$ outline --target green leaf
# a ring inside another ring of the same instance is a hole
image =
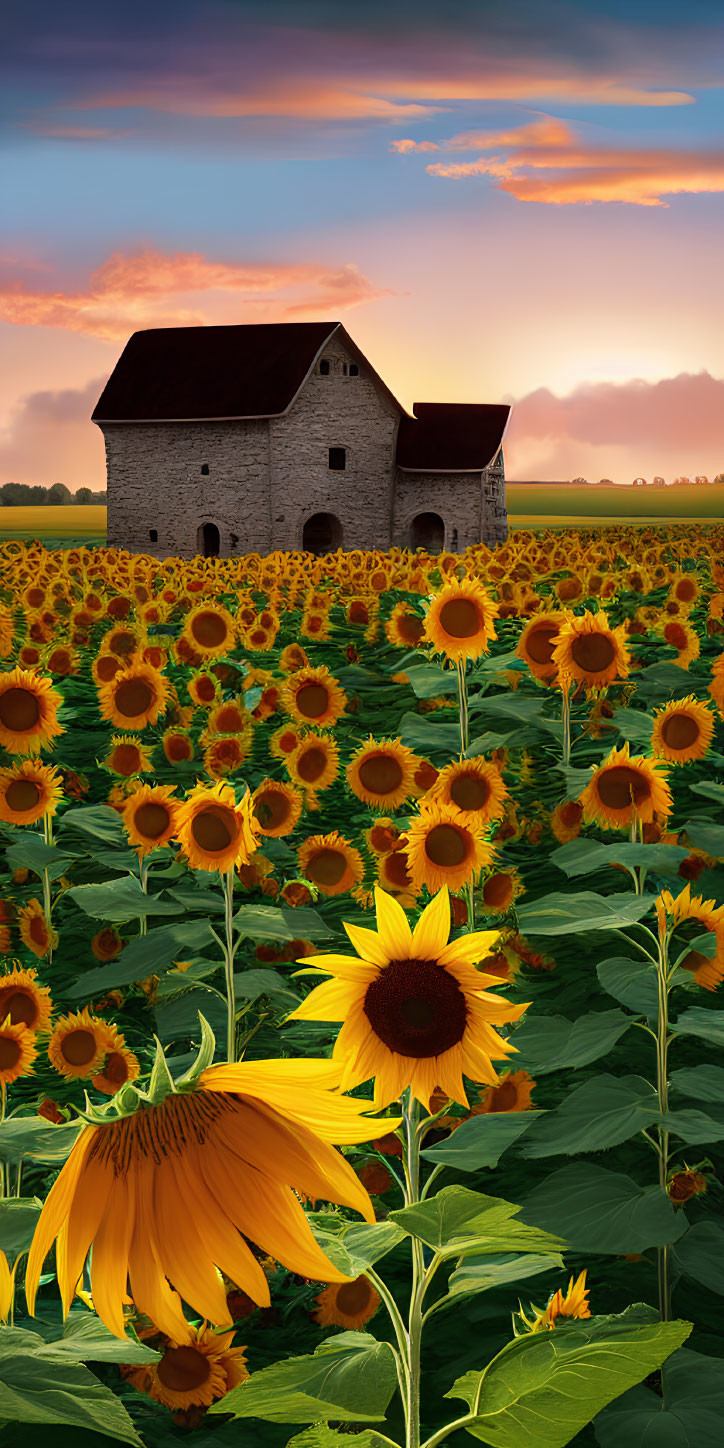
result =
[[[617,1077],[606,1074],[591,1079],[571,1093],[555,1111],[549,1112],[534,1127],[522,1149],[523,1155],[529,1158],[540,1158],[552,1155],[598,1151],[621,1143],[658,1119],[659,1110],[657,1094],[648,1082],[639,1076]]]
[[[58,1424],[69,1424],[77,1430],[88,1430],[139,1448],[143,1445],[124,1406],[114,1392],[106,1386],[87,1368],[79,1362],[44,1358],[26,1348],[15,1355],[3,1355],[0,1385],[0,1423],[44,1425],[52,1431]]]
[[[605,991],[637,1014],[644,1014],[655,1021],[658,1017],[658,986],[655,966],[639,959],[631,959],[623,957],[615,957],[599,963],[596,968],[599,981]]]
[[[523,1255],[509,1253],[500,1255],[473,1255],[465,1257],[449,1278],[447,1298],[451,1298],[509,1285],[546,1272],[565,1269],[561,1254],[529,1254]]]
[[[468,1372],[444,1396],[463,1399],[476,1416],[466,1427],[470,1434],[494,1448],[564,1448],[603,1407],[656,1369],[689,1335],[692,1324],[679,1322],[662,1323],[636,1322],[629,1313],[616,1317],[604,1317],[558,1323],[552,1331],[527,1335],[507,1345],[483,1372]]]
[[[314,1237],[333,1265],[351,1277],[359,1276],[393,1249],[406,1235],[402,1228],[389,1221],[374,1224],[360,1223],[350,1223],[343,1218],[326,1213],[309,1213],[308,1218]]]
[[[648,869],[660,875],[677,875],[680,863],[690,854],[687,849],[669,845],[623,843],[619,845],[607,845],[595,840],[584,840],[576,839],[561,846],[550,854],[550,861],[556,865],[570,878],[584,875],[619,864],[626,866]]]
[[[689,784],[690,791],[705,798],[713,800],[720,805],[724,804],[724,785],[716,781],[699,781],[701,782]]]
[[[456,669],[446,670],[435,664],[426,662],[410,666],[405,670],[414,693],[419,698],[426,699],[440,695],[457,695],[457,673]]]
[[[60,1332],[58,1324],[47,1324],[32,1318],[33,1329],[43,1337],[44,1341],[33,1353],[38,1358],[58,1358],[75,1362],[100,1362],[141,1364],[159,1361],[160,1354],[142,1343],[135,1337],[118,1338],[104,1325],[94,1312],[72,1309]]]
[[[671,1087],[682,1095],[713,1103],[724,1103],[724,1068],[709,1064],[703,1064],[696,1066],[678,1070],[671,1073],[670,1080]]]
[[[397,731],[402,743],[427,757],[431,753],[444,753],[448,758],[451,754],[458,756],[460,749],[460,734],[458,722],[452,723],[438,723],[429,715],[420,716],[414,713],[406,713],[400,722]]]
[[[7,1118],[0,1124],[0,1159],[17,1162],[22,1158],[49,1164],[60,1164],[67,1158],[84,1125],[82,1121],[53,1124],[36,1115],[32,1116],[18,1116]]]
[[[652,735],[653,717],[642,710],[623,708],[615,709],[611,722],[623,735],[630,742],[638,744],[650,744]]]
[[[705,821],[691,820],[683,828],[691,848],[702,850],[716,859],[724,859],[724,826],[710,824]]]
[[[687,669],[683,669],[670,659],[652,664],[637,672],[636,679],[637,698],[647,703],[658,702],[668,695],[685,695],[691,692],[692,679]]]
[[[47,868],[49,880],[53,881],[63,875],[79,855],[63,851],[54,846],[48,845],[41,836],[27,832],[24,837],[7,849],[4,856],[11,869],[27,868],[40,876]]]
[[[548,895],[526,905],[516,907],[520,931],[525,935],[564,934],[577,933],[581,930],[617,930],[642,918],[651,908],[653,897],[627,892],[604,896],[591,892],[569,894],[557,892]]]
[[[461,1171],[472,1171],[484,1168],[494,1168],[505,1151],[522,1135],[526,1132],[534,1120],[543,1113],[533,1111],[482,1114],[463,1122],[449,1138],[431,1147],[421,1151],[421,1155],[435,1163],[441,1163]]]
[[[664,1127],[689,1145],[718,1141],[724,1139],[724,1111],[719,1116],[693,1109],[662,1113],[660,1121]]]
[[[313,1354],[290,1358],[260,1370],[209,1408],[209,1415],[233,1413],[235,1417],[264,1419],[279,1423],[301,1423],[329,1419],[351,1421],[372,1421],[382,1419],[397,1385],[394,1353],[389,1345],[364,1332],[346,1331],[320,1343]]]
[[[578,1161],[559,1169],[546,1178],[525,1200],[521,1209],[522,1219],[528,1224],[559,1233],[564,1239],[569,1250],[584,1253],[621,1255],[644,1252],[647,1248],[669,1245],[683,1235],[688,1227],[683,1213],[677,1212],[658,1184],[641,1187],[628,1176],[588,1162]]]
[[[678,1034],[689,1034],[708,1041],[714,1045],[724,1046],[724,1011],[717,1011],[699,1007],[692,1007],[685,1011],[672,1026],[672,1030]]]
[[[264,995],[287,1000],[298,1006],[301,997],[290,987],[289,981],[274,970],[261,968],[247,970],[234,976],[235,996],[248,1000],[255,1000]]]
[[[289,919],[289,914],[279,907],[259,905],[245,905],[236,911],[233,918],[233,924],[242,937],[268,943],[287,942],[301,935],[298,926]]]
[[[595,1423],[595,1433],[600,1448],[719,1448],[724,1414],[724,1361],[681,1348],[671,1355],[662,1368],[662,1396],[641,1385],[621,1396],[598,1416]]]
[[[102,804],[90,806],[75,807],[64,815],[58,831],[59,835],[64,835],[68,831],[78,831],[94,840],[113,845],[126,845],[127,837],[120,816],[111,806]]]
[[[30,1245],[43,1203],[38,1197],[26,1198],[8,1197],[0,1200],[0,1248],[9,1260],[13,1260],[18,1254],[27,1250]]]
[[[715,1220],[703,1220],[692,1225],[673,1250],[674,1266],[684,1275],[720,1295],[724,1295],[724,1225]]]
[[[350,1448],[349,1435],[323,1424],[317,1424],[303,1430],[301,1434],[296,1434],[287,1442],[287,1448]],[[351,1448],[400,1448],[393,1440],[373,1429],[365,1429],[355,1435],[355,1443]]]
[[[178,914],[178,906],[174,903],[144,892],[138,878],[131,874],[99,884],[88,884],[71,888],[66,893],[66,897],[74,900],[84,912],[94,918],[120,923],[151,914]]]
[[[632,1024],[631,1018],[618,1009],[589,1013],[572,1022],[561,1016],[530,1016],[513,1032],[512,1041],[521,1054],[515,1063],[536,1076],[550,1073],[565,1067],[577,1067],[590,1063],[608,1052]]]
[[[129,941],[118,959],[83,974],[65,993],[70,1000],[82,999],[117,986],[145,979],[152,974],[160,974],[173,966],[174,961],[189,959],[213,939],[209,920],[190,920],[186,918],[176,923],[152,929],[144,936],[138,936]]]
[[[402,1227],[407,1234],[416,1237],[446,1256],[457,1256],[470,1245],[470,1249],[488,1253],[526,1251],[545,1253],[559,1250],[564,1244],[557,1238],[513,1220],[521,1208],[502,1199],[488,1196],[459,1185],[452,1185],[441,1190],[434,1197],[388,1213],[388,1218]]]
[[[199,1021],[199,1013],[204,1016],[217,1040],[225,1039],[227,1020],[227,1005],[225,997],[211,987],[197,986],[174,998],[166,998],[157,1004],[156,1011],[157,1033],[164,1046],[179,1039],[201,1040],[201,1029]]]

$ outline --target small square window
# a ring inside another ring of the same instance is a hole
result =
[[[149,538],[152,543],[156,543],[158,540],[158,533],[156,529],[151,529],[149,533]]]
[[[209,475],[209,467],[208,463],[201,464],[201,475]]]
[[[359,376],[359,369],[358,364],[351,363],[349,364],[348,375],[351,377],[355,377]]]
[[[322,359],[319,364],[319,373],[322,375],[329,375],[331,371],[331,364],[329,359]]]
[[[331,470],[346,470],[346,449],[339,447],[331,447],[329,450],[329,461],[328,465]]]

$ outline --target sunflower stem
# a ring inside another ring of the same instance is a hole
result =
[[[412,1237],[412,1279],[408,1334],[408,1367],[409,1371],[406,1407],[406,1448],[420,1448],[420,1378],[422,1322],[422,1297],[426,1286],[423,1247],[422,1242],[418,1238]],[[406,1141],[406,1151],[403,1159],[407,1186],[407,1205],[413,1205],[420,1200],[419,1186],[420,1166],[420,1139],[417,1132],[418,1118],[418,1103],[409,1087],[402,1099]]]
[[[140,884],[144,894],[147,893],[147,886],[149,863],[143,859],[139,851],[139,870]],[[144,936],[147,932],[147,916],[144,914],[140,919],[140,923],[139,934]]]
[[[564,677],[561,682],[562,692],[562,724],[563,744],[562,761],[564,768],[570,764],[571,742],[570,687],[572,682]]]
[[[456,664],[458,691],[459,713],[459,721],[461,744],[460,760],[464,760],[469,741],[469,718],[465,674],[466,658],[457,658]]]
[[[661,1115],[668,1113],[668,1050],[669,1046],[668,1025],[668,933],[662,929],[660,934],[657,967],[658,995],[657,1030],[657,1091]],[[671,1291],[669,1251],[667,1246],[658,1247],[658,1271],[659,1313],[662,1321],[669,1321],[671,1317]],[[669,1132],[662,1124],[658,1128],[659,1150],[659,1183],[663,1192],[667,1194],[667,1183]]]
[[[373,1284],[386,1306],[395,1330],[399,1351],[396,1361],[398,1380],[403,1403],[407,1401],[409,1390],[409,1336],[402,1317],[392,1294],[383,1280],[371,1267],[367,1267],[365,1274]]]
[[[0,1126],[4,1120],[6,1109],[6,1083],[3,1078],[0,1082]],[[0,1199],[4,1198],[5,1194],[5,1166],[4,1161],[0,1158]]]
[[[224,948],[227,1006],[227,1062],[234,1065],[236,1058],[236,1009],[234,979],[234,962],[235,948],[233,936],[233,906],[234,872],[233,866],[230,871],[220,872],[225,902],[225,941]]]
[[[43,871],[44,912],[47,925],[49,941],[47,955],[48,963],[52,964],[53,953],[51,931],[51,895],[49,871],[46,865]],[[52,822],[50,814],[46,814],[43,819],[44,833],[44,838],[46,845],[51,846],[53,841],[52,834]]]

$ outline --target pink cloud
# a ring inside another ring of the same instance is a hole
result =
[[[392,152],[403,154],[414,152],[438,151],[442,148],[436,143],[431,141],[416,142],[411,139],[401,139],[392,142],[389,148]]]
[[[22,397],[14,410],[7,427],[0,431],[0,480],[21,483],[47,485],[61,481],[73,491],[79,486],[89,486],[95,491],[106,487],[105,451],[101,432],[90,421],[90,416],[107,380],[107,375],[92,379],[80,389],[35,392]]]

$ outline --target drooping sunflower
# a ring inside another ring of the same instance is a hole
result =
[[[101,686],[98,692],[100,715],[118,727],[128,729],[143,729],[149,724],[154,724],[165,710],[169,695],[169,681],[165,676],[145,663],[134,663],[119,671],[108,683]]]
[[[466,577],[461,580],[452,577],[431,600],[425,619],[425,640],[434,646],[434,651],[456,660],[475,658],[488,651],[490,641],[496,637],[494,624],[500,609],[479,581]]]
[[[152,786],[143,784],[138,786],[130,796],[122,812],[122,820],[130,843],[137,848],[141,857],[168,843],[175,835],[176,814],[179,803],[172,786],[160,785]]]
[[[619,749],[614,748],[598,767],[593,770],[592,778],[579,797],[585,822],[596,821],[606,828],[627,828],[635,818],[646,824],[652,822],[655,814],[668,815],[672,808],[672,799],[664,766],[657,760],[651,760],[642,755],[631,756],[628,741]]]
[[[175,835],[191,868],[197,869],[229,871],[239,864],[247,863],[250,856],[258,847],[261,831],[253,810],[253,800],[248,788],[240,802],[236,802],[235,791],[231,785],[219,782],[208,787],[200,783],[188,793],[184,802],[178,806],[175,824]]]
[[[54,767],[43,765],[40,761],[27,758],[0,771],[0,821],[18,825],[28,825],[55,814],[63,793],[61,776]]]
[[[532,674],[541,682],[549,683],[557,677],[558,667],[553,658],[560,628],[566,616],[563,612],[547,612],[538,614],[526,626],[521,634],[516,651],[517,656],[525,661]]]
[[[103,766],[113,773],[128,778],[151,769],[151,756],[149,747],[143,744],[137,736],[129,735],[114,735],[111,739],[111,748],[102,762]]]
[[[20,1077],[32,1071],[37,1052],[34,1033],[21,1022],[14,1024],[8,1014],[4,1019],[0,1017],[0,1083],[3,1100],[5,1088]]]
[[[662,912],[668,915],[675,927],[687,922],[693,922],[702,927],[699,933],[710,932],[715,935],[717,946],[714,958],[706,956],[692,948],[681,962],[680,968],[691,972],[697,984],[708,990],[715,990],[724,977],[724,905],[717,906],[714,900],[704,900],[700,897],[691,895],[690,881],[675,899],[669,891],[663,890],[656,903],[657,913],[661,917]]]
[[[32,670],[16,666],[12,671],[0,673],[0,744],[9,754],[33,755],[48,747],[65,730],[56,717],[63,698],[53,687],[50,679]]]
[[[381,1298],[368,1277],[363,1273],[352,1281],[344,1284],[331,1284],[314,1299],[318,1307],[311,1315],[313,1320],[323,1326],[337,1325],[352,1330],[359,1329],[374,1316],[381,1303]],[[383,1169],[391,1183],[391,1178],[384,1167]]]
[[[458,891],[464,886],[472,883],[481,869],[493,861],[493,846],[481,838],[477,828],[473,828],[464,814],[456,808],[433,799],[420,805],[420,813],[412,818],[404,836],[409,871],[415,888],[426,886],[431,893],[446,885],[452,891]]]
[[[113,1096],[127,1083],[136,1079],[140,1073],[140,1064],[137,1057],[126,1045],[124,1035],[118,1035],[115,1040],[113,1049],[108,1053],[100,1071],[92,1077],[92,1085],[101,1092]]]
[[[381,816],[375,822],[370,829],[364,832],[364,838],[370,852],[379,855],[384,855],[394,849],[400,838],[401,831],[390,816]]]
[[[476,830],[499,818],[504,814],[508,791],[497,768],[482,756],[452,763],[441,770],[430,792],[430,797],[455,808],[465,815],[468,823]]]
[[[47,1048],[48,1058],[55,1069],[67,1079],[86,1078],[94,1076],[104,1059],[114,1047],[118,1034],[115,1027],[103,1020],[92,1016],[87,1006],[79,1012],[67,1014],[57,1020]]]
[[[183,1412],[192,1407],[206,1407],[249,1378],[244,1349],[232,1347],[234,1332],[218,1333],[204,1322],[198,1327],[190,1327],[191,1341],[176,1345],[167,1338],[150,1344],[162,1352],[161,1360],[128,1370],[127,1380],[152,1399],[177,1412]]]
[[[344,1068],[339,1090],[344,1091],[373,1078],[376,1110],[397,1099],[407,1086],[426,1109],[437,1085],[452,1099],[468,1107],[462,1076],[493,1085],[500,1084],[491,1059],[503,1059],[517,1050],[494,1031],[493,1025],[518,1021],[528,1005],[515,1006],[485,989],[498,981],[474,968],[489,952],[498,932],[474,932],[448,944],[450,909],[448,890],[444,886],[426,907],[412,933],[403,908],[388,893],[375,887],[377,932],[344,923],[344,928],[359,957],[320,954],[304,959],[305,974],[330,974],[335,978],[316,987],[287,1019],[344,1021],[331,1057]]]
[[[280,837],[292,832],[301,817],[303,802],[298,792],[292,786],[280,781],[267,778],[258,785],[252,796],[254,816],[258,823],[261,834],[270,837]]]
[[[701,702],[692,694],[681,700],[674,700],[654,713],[652,737],[652,751],[654,755],[675,764],[682,764],[705,756],[713,738],[715,722],[708,705]]]
[[[24,1025],[32,1033],[43,1032],[48,1029],[53,1007],[50,990],[38,983],[36,971],[15,965],[11,971],[0,974],[0,1022],[9,1015],[11,1023]]]
[[[319,790],[327,789],[337,777],[339,768],[339,751],[333,737],[309,732],[299,743],[294,751],[285,757],[285,766],[292,782],[297,788]]]
[[[333,1267],[314,1240],[306,1216],[292,1188],[357,1209],[368,1223],[376,1220],[370,1199],[348,1162],[330,1144],[363,1142],[400,1126],[401,1116],[383,1121],[363,1117],[371,1103],[339,1096],[336,1090],[342,1071],[330,1060],[276,1059],[207,1067],[193,1082],[153,1105],[141,1096],[135,1113],[84,1127],[46,1200],[30,1247],[25,1284],[29,1312],[33,1315],[42,1262],[58,1237],[57,1271],[65,1315],[68,1311],[89,1249],[92,1243],[91,1290],[96,1312],[112,1333],[123,1338],[127,1275],[134,1304],[176,1343],[193,1343],[194,1335],[182,1312],[179,1293],[197,1313],[220,1326],[232,1326],[221,1271],[259,1306],[271,1304],[266,1275],[244,1239],[248,1238],[290,1270],[323,1281],[349,1282],[350,1278]]]
[[[296,852],[300,873],[317,886],[324,895],[329,896],[345,893],[363,880],[364,868],[361,855],[337,830],[327,834],[308,837]]]
[[[552,657],[563,679],[571,679],[590,688],[601,688],[620,678],[628,677],[631,661],[626,641],[626,631],[623,625],[612,629],[605,612],[600,611],[594,614],[587,610],[580,616],[569,613],[561,625]]]
[[[199,605],[191,610],[186,616],[182,636],[204,659],[214,658],[231,651],[234,646],[236,637],[236,623],[229,611],[218,603],[207,602]]]
[[[582,1319],[590,1318],[591,1314],[588,1300],[589,1292],[585,1285],[587,1269],[583,1269],[576,1280],[572,1275],[565,1295],[560,1289],[553,1295],[545,1308],[540,1309],[531,1304],[530,1311],[533,1315],[530,1319],[521,1309],[517,1315],[526,1333],[535,1333],[554,1329],[558,1317]]]
[[[304,649],[299,644],[290,644],[283,649],[279,658],[279,669],[284,674],[295,673],[310,667],[309,659]]]
[[[21,939],[28,949],[39,959],[44,957],[58,945],[58,933],[50,928],[40,901],[34,898],[28,901],[24,907],[18,907],[18,923]]]
[[[323,727],[332,727],[345,711],[347,697],[334,677],[324,665],[316,667],[305,667],[289,677],[280,691],[280,703],[287,713],[298,723]]]
[[[417,797],[425,796],[431,791],[439,775],[439,771],[428,759],[418,757],[416,761],[413,779],[413,794]]]
[[[406,908],[413,906],[416,899],[420,892],[420,888],[414,885],[410,871],[405,848],[392,850],[379,857],[377,864],[377,875],[380,886],[391,894]]]
[[[414,792],[414,779],[417,760],[413,752],[401,743],[401,738],[376,742],[370,733],[367,740],[355,751],[346,770],[346,776],[349,787],[358,798],[373,807],[385,809],[396,809]]]

